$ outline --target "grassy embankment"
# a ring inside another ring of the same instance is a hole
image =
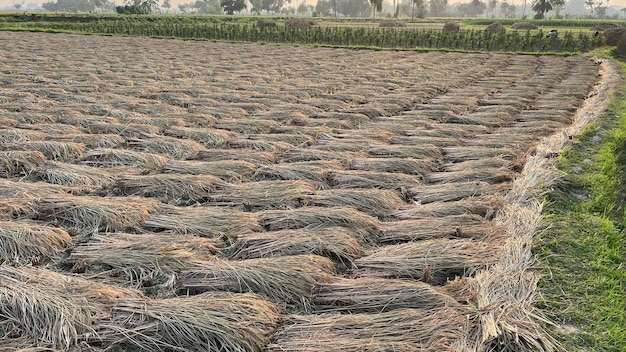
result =
[[[544,211],[547,223],[552,225],[538,237],[535,247],[544,276],[540,286],[541,297],[540,306],[548,311],[559,326],[554,332],[568,351],[626,351],[626,219],[625,215],[626,179],[626,83],[623,83],[608,110],[598,121],[588,127],[563,154],[559,160],[559,168],[566,173],[564,183],[549,197]],[[620,62],[622,75],[626,75],[626,63]]]

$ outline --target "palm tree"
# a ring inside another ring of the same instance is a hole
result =
[[[373,20],[375,20],[376,11],[381,12],[382,10],[382,8],[383,0],[370,0],[370,2],[373,6],[374,7],[373,16]]]
[[[544,14],[549,11],[552,10],[552,4],[547,0],[534,0],[532,4],[532,10],[536,12],[537,14],[536,18],[544,18]]]

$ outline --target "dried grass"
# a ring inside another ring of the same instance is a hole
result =
[[[260,352],[267,343],[279,320],[279,309],[259,296],[251,294],[208,293],[199,295],[160,300],[140,299],[120,299],[112,309],[111,316],[99,319],[97,332],[85,339],[93,344],[105,346],[109,349],[122,350],[137,350],[191,352],[209,351]]]
[[[133,150],[165,155],[175,159],[185,159],[197,152],[206,149],[200,144],[192,140],[188,140],[169,137],[160,136],[158,137],[154,137],[141,139],[133,138],[128,138],[126,143],[128,148]]]
[[[110,232],[139,229],[152,213],[156,212],[158,208],[158,201],[150,199],[125,197],[122,201],[112,197],[106,197],[57,195],[44,197],[39,203],[39,212],[38,216],[41,220],[53,222],[69,230],[75,231],[80,234],[85,235],[101,231]]]
[[[15,151],[19,150],[28,151],[40,151],[47,159],[56,160],[69,160],[81,158],[85,150],[85,146],[82,144],[70,142],[48,141],[25,141],[27,142],[11,143],[6,143],[0,144],[0,150],[7,151]]]
[[[341,279],[328,283],[318,284],[313,291],[316,312],[338,312],[350,314],[361,313],[382,313],[400,309],[430,309],[459,306],[460,304],[443,290],[426,283],[406,280],[373,278],[359,278],[355,279]]]
[[[126,166],[151,170],[156,170],[164,167],[168,160],[166,156],[142,152],[128,150],[118,149],[101,148],[88,151],[81,160],[84,164],[95,167],[100,167],[111,168],[115,167]]]
[[[443,155],[442,149],[439,146],[423,144],[417,145],[401,145],[395,144],[393,145],[370,145],[367,151],[370,156],[378,158],[401,158],[424,159],[428,160],[435,159],[441,159]]]
[[[523,160],[518,160],[514,161],[505,159],[500,157],[494,157],[492,158],[487,158],[474,160],[470,160],[454,163],[447,163],[440,166],[440,171],[447,172],[459,172],[469,170],[494,169],[501,169],[516,170],[522,168],[519,162]]]
[[[208,175],[188,175],[166,174],[156,174],[152,175],[139,176],[127,175],[117,177],[114,184],[110,187],[110,191],[117,195],[129,195],[147,197],[155,197],[164,202],[185,205],[206,201],[217,188],[224,185],[223,181],[217,177]]]
[[[449,280],[453,280],[458,277],[468,276],[480,269],[496,263],[501,259],[498,253],[499,246],[495,243],[463,239],[433,239],[386,246],[376,250],[365,256],[356,260],[355,263],[358,268],[354,273],[356,277],[401,278],[417,280],[436,285],[443,285]]]
[[[149,229],[162,230],[170,230],[180,234],[192,234],[210,238],[219,237],[223,235],[234,236],[244,233],[261,231],[262,227],[259,221],[259,214],[238,211],[234,209],[223,207],[195,207],[191,208],[173,207],[163,207],[161,212],[150,217],[146,222],[144,226]]]
[[[252,140],[250,139],[239,139],[237,140],[229,141],[226,146],[227,148],[238,149],[249,149],[259,151],[269,152],[274,153],[280,153],[295,147],[294,145],[289,143],[278,141]],[[241,151],[245,153],[247,151]]]
[[[313,194],[302,196],[301,204],[308,205],[325,207],[344,206],[350,206],[360,211],[376,217],[384,217],[389,215],[398,209],[404,202],[402,198],[395,191],[372,189],[361,190],[359,189],[335,189],[331,190],[324,190],[318,191]]]
[[[190,156],[190,159],[210,162],[230,160],[244,161],[259,165],[273,164],[277,162],[277,157],[275,153],[256,151],[251,150],[245,152],[235,149],[208,149],[199,151]]]
[[[305,161],[303,162],[283,163],[261,166],[256,170],[255,175],[257,179],[268,179],[291,180],[304,180],[318,184],[326,182],[326,173],[331,170],[339,170],[343,169],[343,165],[339,162],[335,161]]]
[[[499,157],[508,160],[514,161],[520,158],[524,155],[524,152],[518,149],[508,148],[495,148],[480,146],[472,146],[468,147],[447,147],[443,148],[446,161],[455,162],[460,162],[470,160],[474,160]]]
[[[174,137],[181,139],[184,138],[193,140],[207,147],[218,147],[238,138],[237,133],[221,129],[205,127],[201,128],[196,128],[174,126],[165,131],[165,134]]]
[[[16,143],[32,141],[40,141],[46,139],[47,135],[42,132],[28,129],[18,128],[0,128],[0,143]]]
[[[471,197],[456,201],[442,202],[434,202],[418,205],[408,205],[402,207],[397,211],[390,215],[399,220],[424,219],[435,217],[441,217],[468,214],[475,214],[487,219],[490,219],[502,205],[502,198],[486,196],[488,197]]]
[[[396,158],[355,158],[348,161],[348,169],[368,171],[390,173],[402,173],[410,175],[423,175],[435,171],[436,169],[435,161],[431,159]]]
[[[121,136],[125,138],[144,138],[154,136],[160,134],[160,128],[158,127],[145,124],[130,123],[100,122],[95,122],[85,126],[84,128],[87,133],[94,134],[112,134]]]
[[[37,215],[39,202],[43,197],[55,195],[63,195],[74,192],[79,193],[83,190],[62,186],[54,185],[42,182],[16,182],[0,178],[0,219],[7,220],[14,218],[33,218]]]
[[[78,143],[85,145],[88,149],[97,148],[116,148],[121,146],[126,142],[125,138],[119,135],[113,134],[70,134],[68,135],[64,135],[50,136],[49,139],[57,141]]]
[[[432,184],[436,183],[443,184],[462,182],[483,182],[493,184],[511,182],[517,174],[507,168],[484,168],[480,169],[468,169],[461,171],[452,171],[436,172],[425,175],[425,181]]]
[[[279,142],[286,143],[290,145],[300,147],[309,146],[315,143],[315,139],[307,135],[300,134],[280,133],[271,133],[267,134],[254,134],[246,136],[248,139],[254,141],[275,142]]]
[[[330,281],[335,271],[334,263],[326,258],[315,255],[299,255],[279,257],[251,259],[240,261],[211,260],[207,261],[192,261],[180,274],[179,290],[185,292],[228,291],[238,293],[250,292],[260,294],[282,307],[302,311],[311,311],[311,297],[313,288],[316,284]]]
[[[251,119],[246,119],[234,118],[232,119],[218,119],[215,123],[213,127],[246,135],[249,134],[270,133],[273,127],[281,126],[279,122],[273,120]]]
[[[46,156],[39,151],[21,151],[0,151],[0,177],[8,178],[12,177],[27,176],[46,161]]]
[[[229,182],[241,182],[250,181],[253,177],[257,169],[256,165],[245,161],[229,160],[207,162],[203,161],[187,161],[169,160],[163,168],[163,172],[170,174],[208,175],[220,178],[221,180]]]
[[[485,237],[492,231],[492,227],[485,219],[478,215],[472,214],[464,214],[460,215],[451,215],[443,217],[418,219],[400,220],[389,222],[382,222],[379,227],[381,232],[378,241],[382,243],[394,243],[432,239],[445,238],[471,238],[480,239]]]
[[[379,221],[375,218],[350,207],[304,207],[291,210],[269,210],[265,211],[260,214],[260,221],[268,231],[275,231],[291,229],[309,229],[314,230],[337,226],[346,228],[357,233],[366,240],[377,237],[378,231]]]
[[[391,139],[390,143],[396,145],[413,146],[424,145],[428,145],[437,147],[456,146],[461,145],[461,141],[457,138],[449,137],[437,137],[431,136],[411,135],[406,136],[395,136]]]
[[[417,176],[403,174],[382,172],[364,171],[329,171],[326,176],[328,184],[335,188],[365,188],[369,189],[374,188],[378,189],[397,190],[407,189],[421,184],[421,178]]]
[[[310,230],[306,229],[274,231],[270,232],[241,234],[227,251],[229,259],[237,260],[297,255],[315,254],[329,258],[347,266],[351,267],[353,261],[363,255],[363,249],[357,240],[358,236],[347,229],[339,227],[330,227],[325,229]]]
[[[302,199],[316,191],[316,187],[312,184],[308,182],[300,180],[275,180],[273,181],[267,181],[249,182],[238,184],[227,184],[221,189],[208,195],[207,200],[215,204],[220,205],[243,207],[246,211],[272,209],[289,209],[299,207]]]
[[[293,148],[283,153],[279,154],[279,162],[284,163],[304,162],[313,161],[346,161],[354,158],[365,157],[365,153],[342,151],[338,151],[318,150],[306,148]]]
[[[31,263],[36,264],[43,260],[51,258],[71,246],[73,240],[66,231],[58,228],[27,222],[0,221],[0,261],[3,262],[25,264]]]
[[[87,186],[93,189],[106,187],[113,183],[113,176],[109,171],[105,170],[83,165],[62,163],[53,161],[48,161],[35,169],[31,175],[43,181],[54,184],[72,186]]]
[[[499,191],[506,189],[506,184],[495,185],[483,182],[455,182],[455,183],[428,185],[423,185],[411,188],[407,188],[407,195],[418,205],[435,202],[447,202],[460,200],[467,198],[493,194]]]

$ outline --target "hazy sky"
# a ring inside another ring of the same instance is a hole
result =
[[[35,3],[40,4],[46,2],[55,1],[57,0],[0,0],[0,8],[4,8],[11,7],[16,3],[25,3],[23,4]],[[626,0],[608,0],[610,6],[626,7]],[[195,1],[193,0],[171,0],[173,7],[177,7],[178,4],[183,3],[187,3]],[[449,0],[449,3],[456,3],[461,2],[463,3],[471,1],[469,0]],[[524,0],[509,0],[509,3],[516,4],[522,4]],[[302,0],[292,0],[292,4],[296,5],[300,4]],[[314,4],[318,0],[305,0],[309,4]],[[122,4],[125,0],[113,0],[118,4]],[[383,0],[392,4],[393,0]],[[527,3],[529,4],[534,0],[527,0]],[[156,0],[161,4],[162,0]]]

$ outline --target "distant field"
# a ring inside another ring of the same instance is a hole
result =
[[[537,230],[541,210],[536,197],[560,175],[547,167],[564,130],[600,82],[602,65],[587,57],[373,51],[19,32],[0,32],[0,41],[12,45],[0,59],[0,260],[0,335],[0,347],[10,351],[37,346],[57,349],[117,347],[124,350],[329,351],[450,351],[483,349],[503,343],[518,351],[550,350],[555,344],[532,316],[537,277],[529,268],[533,263],[529,244]],[[539,142],[552,135],[552,143],[543,148]]]

